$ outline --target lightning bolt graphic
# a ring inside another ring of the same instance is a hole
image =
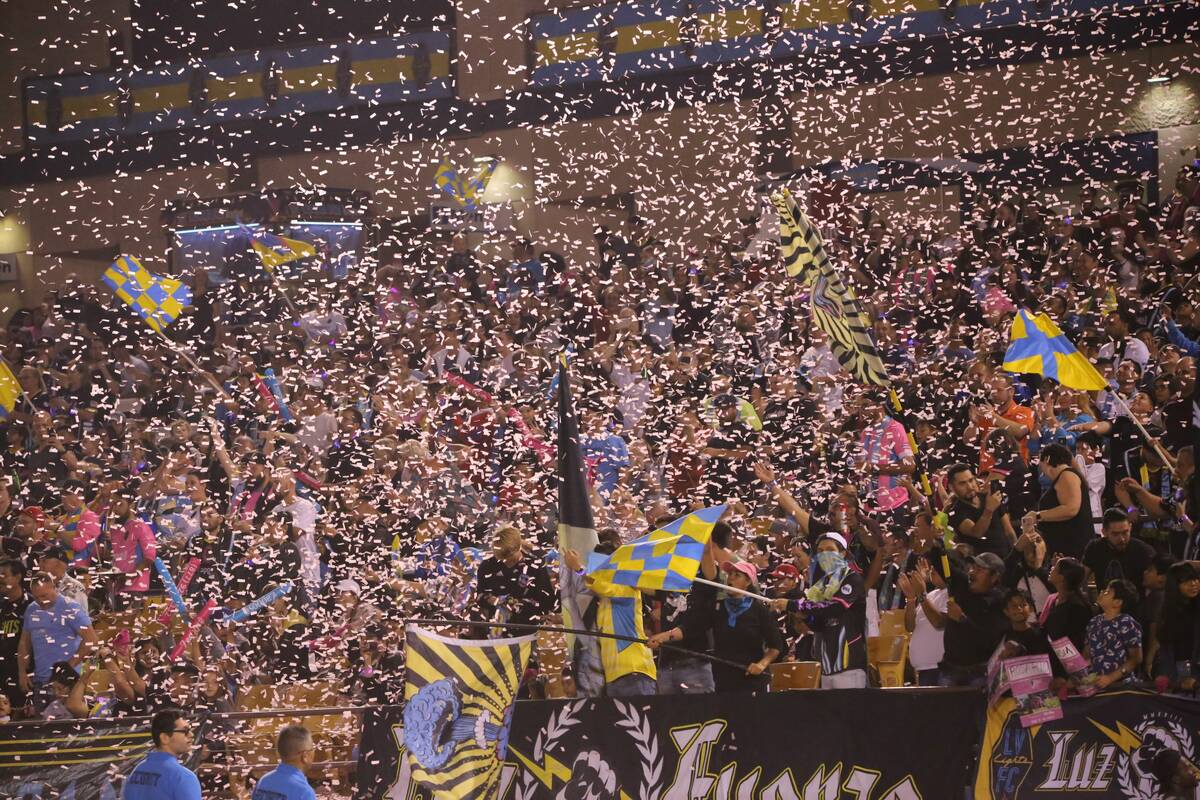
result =
[[[542,767],[536,764],[513,747],[509,746],[508,751],[517,757],[524,767],[530,771],[545,787],[552,789],[555,778],[564,783],[571,777],[571,770],[564,764],[548,754],[544,757]],[[633,800],[624,790],[619,790],[619,800]]]
[[[1127,755],[1142,744],[1140,737],[1122,722],[1118,721],[1116,731],[1101,724],[1090,718],[1089,721],[1112,741]]]
[[[544,758],[541,767],[510,745],[509,751],[517,757],[524,767],[528,770],[546,787],[552,789],[554,779],[564,782],[571,776],[571,770],[564,764],[548,754]]]

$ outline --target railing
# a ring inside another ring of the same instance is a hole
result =
[[[32,145],[104,136],[138,134],[246,119],[261,119],[447,97],[453,93],[450,32],[429,31],[365,42],[329,44],[238,53],[194,63],[181,63],[152,68],[32,78],[24,84],[25,135]]]
[[[805,53],[889,42],[916,41],[931,37],[958,35],[1063,17],[1092,15],[1159,4],[1150,0],[893,0],[638,0],[532,15],[528,21],[527,65],[532,86],[601,82],[747,60],[781,59]]]

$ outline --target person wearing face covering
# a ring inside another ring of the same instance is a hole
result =
[[[847,543],[841,534],[829,531],[817,539],[813,579],[803,598],[797,599],[780,598],[772,603],[776,611],[789,611],[801,614],[814,633],[814,658],[822,664],[821,688],[867,688],[866,592],[862,575],[852,569],[847,560]]]
[[[653,649],[662,644],[701,638],[710,631],[713,643],[712,654],[726,662],[732,662],[746,667],[734,667],[729,663],[714,662],[712,672],[716,691],[720,693],[767,691],[770,681],[768,667],[783,652],[785,645],[775,617],[766,603],[732,591],[722,592],[707,586],[701,590],[705,599],[688,609],[677,621],[675,627],[651,637],[647,644]],[[726,561],[721,565],[727,576],[727,585],[733,589],[759,594],[757,569],[752,563]]]

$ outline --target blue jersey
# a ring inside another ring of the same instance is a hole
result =
[[[156,749],[137,765],[127,778],[122,793],[122,800],[201,800],[201,786],[195,774],[181,764],[176,756]]]
[[[287,764],[280,764],[276,769],[266,775],[258,782],[252,795],[252,800],[316,800],[316,795],[303,773],[295,767]]]

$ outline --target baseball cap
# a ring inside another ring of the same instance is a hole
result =
[[[29,506],[20,510],[18,516],[25,515],[34,519],[39,525],[44,524],[46,516],[42,508],[38,506]]]
[[[758,584],[757,575],[758,577],[757,569],[753,564],[743,561],[737,562],[727,561],[722,564],[722,568],[726,573],[739,572],[750,578],[751,583]]]
[[[352,593],[356,595],[361,595],[361,588],[357,581],[350,579],[344,579],[336,584],[335,589],[340,593]]]
[[[772,577],[783,578],[790,578],[798,581],[800,575],[799,570],[793,564],[783,563],[776,567],[770,574]]]
[[[51,544],[41,551],[38,558],[43,559],[52,558],[68,563],[72,560],[65,547],[59,544]]]
[[[1003,560],[997,554],[989,552],[984,552],[974,557],[972,561],[976,566],[993,571],[997,574],[1003,574],[1005,571],[1005,565]]]
[[[837,544],[845,551],[848,547],[846,539],[839,533],[831,531],[823,534],[818,537],[815,544],[819,544],[821,541],[828,540],[834,541]]]

